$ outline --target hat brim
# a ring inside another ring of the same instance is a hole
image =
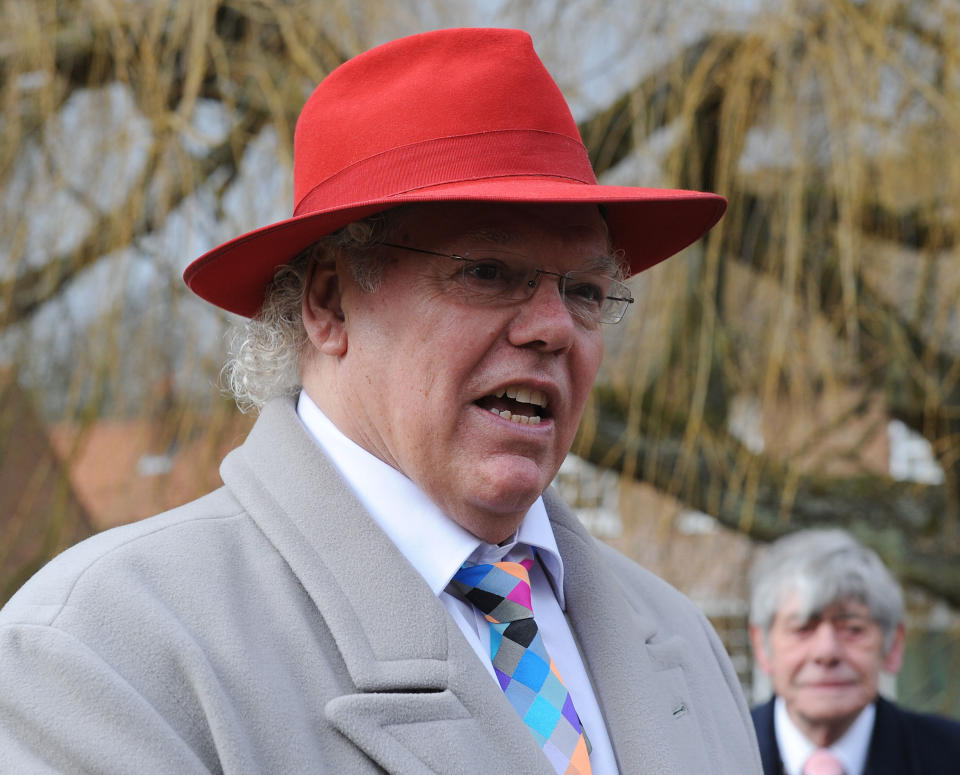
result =
[[[316,210],[253,230],[218,246],[191,263],[184,272],[184,281],[195,294],[219,307],[242,316],[252,317],[260,310],[267,286],[278,268],[287,263],[314,242],[352,222],[402,204],[465,201],[559,204],[591,203],[603,205],[613,247],[624,252],[634,275],[673,255],[703,236],[723,216],[727,201],[720,195],[698,191],[593,185],[554,179],[521,178],[471,181],[439,185],[382,198],[341,204],[328,210]]]

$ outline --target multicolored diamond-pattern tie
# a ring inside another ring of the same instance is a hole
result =
[[[590,746],[574,707],[572,699],[544,645],[533,616],[528,572],[535,560],[531,556],[519,562],[501,562],[493,564],[465,565],[455,574],[450,586],[484,614],[491,627],[491,658],[495,673],[506,696],[529,728],[558,773],[565,775],[591,775]]]

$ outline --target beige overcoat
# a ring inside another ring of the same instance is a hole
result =
[[[24,586],[0,613],[0,773],[318,774],[323,773],[513,773],[553,775],[547,760],[438,599],[360,505],[297,419],[293,400],[268,403],[246,441],[227,456],[220,469],[225,487],[171,512],[97,535],[60,555]],[[695,606],[668,585],[593,538],[551,492],[545,500],[565,566],[567,614],[601,704],[621,772],[657,775],[761,772],[753,729],[734,671],[714,632]]]

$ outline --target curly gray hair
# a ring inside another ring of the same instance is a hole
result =
[[[340,256],[346,261],[357,284],[365,291],[372,292],[378,288],[384,265],[383,257],[373,249],[382,242],[394,219],[389,210],[352,223],[311,245],[289,263],[280,267],[267,289],[263,306],[256,316],[233,325],[228,332],[228,358],[221,372],[221,382],[225,391],[232,394],[241,412],[257,410],[274,397],[296,394],[301,386],[301,362],[308,340],[302,317],[302,304],[309,270],[315,264],[333,262]]]

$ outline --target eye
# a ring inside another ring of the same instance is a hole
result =
[[[864,636],[867,631],[867,627],[863,623],[851,621],[849,622],[843,622],[838,625],[838,631],[843,638],[850,640],[855,640]]]
[[[597,282],[568,276],[566,281],[564,294],[569,301],[593,307],[600,307],[604,302],[607,294],[605,287]]]
[[[601,304],[605,296],[603,290],[597,285],[586,283],[579,283],[571,287],[567,287],[566,293],[580,300],[597,304]]]
[[[806,637],[812,635],[817,629],[819,627],[820,621],[815,619],[811,619],[803,622],[797,622],[789,626],[788,629],[789,633],[796,637]]]
[[[491,299],[511,299],[524,298],[524,286],[525,276],[523,270],[500,258],[487,255],[466,255],[463,260],[462,281],[465,289],[479,297]]]
[[[465,264],[463,270],[464,277],[468,280],[486,284],[489,283],[493,284],[502,282],[509,276],[509,269],[501,262],[494,259],[479,259],[475,260],[468,260]]]

